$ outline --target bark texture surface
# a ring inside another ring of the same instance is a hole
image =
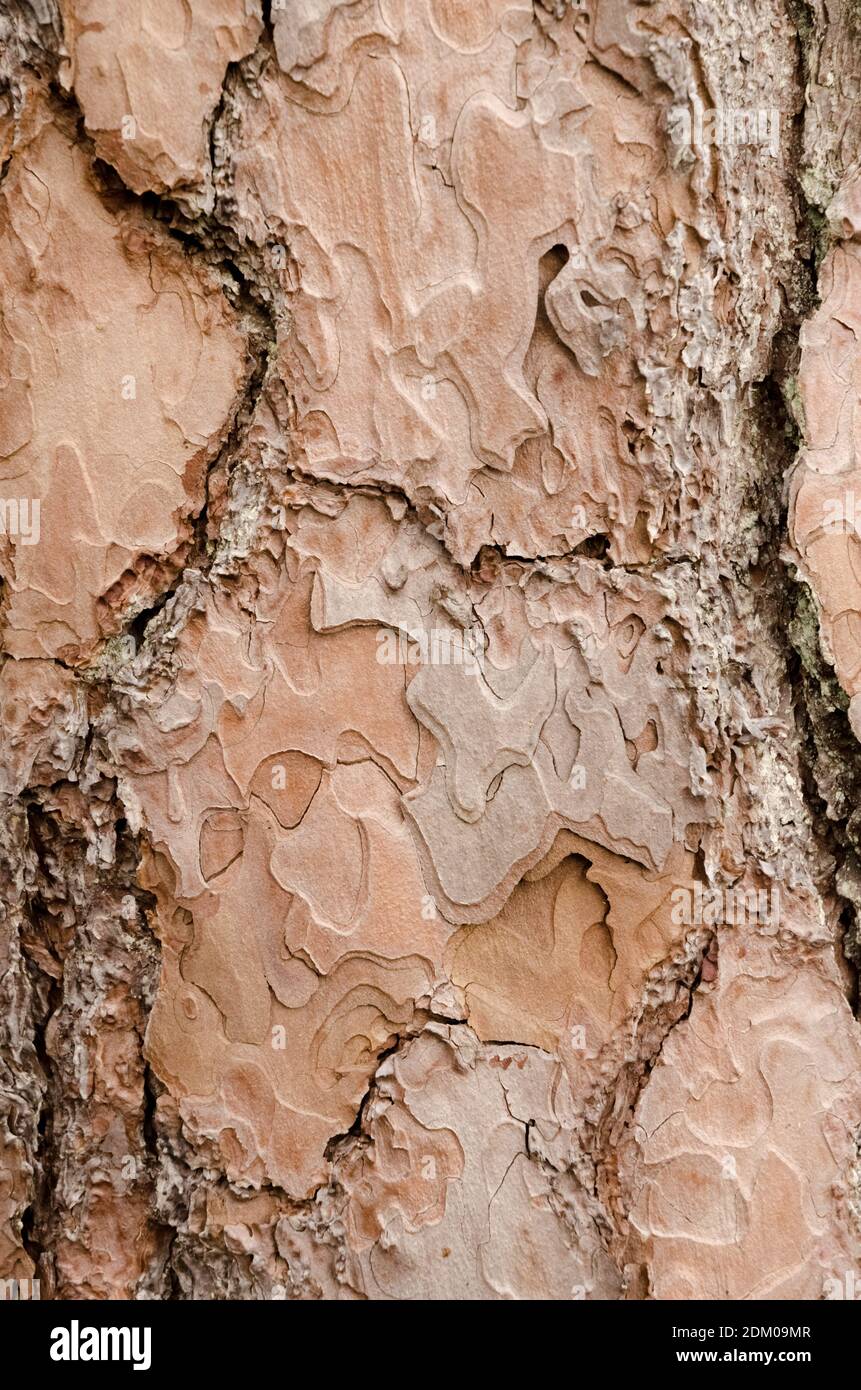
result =
[[[42,1298],[607,1299],[848,1298],[861,1283],[861,932],[861,12],[853,0],[350,0],[2,0],[0,7],[0,628],[0,1280],[39,1280]]]

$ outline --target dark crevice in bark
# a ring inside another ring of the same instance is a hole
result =
[[[861,774],[861,749],[848,721],[848,699],[823,656],[818,637],[818,616],[814,596],[792,567],[787,567],[787,583],[791,606],[787,633],[793,649],[789,660],[790,676],[795,694],[795,716],[801,746],[805,795],[818,836],[834,860],[833,890],[845,903],[841,917],[843,952],[854,973],[853,1006],[858,1009],[858,972],[861,965]]]
[[[400,1051],[420,1034],[425,1025],[426,1015],[421,1015],[424,1020],[418,1027],[403,1034],[395,1034],[393,1042],[378,1054],[369,1085],[358,1106],[354,1120],[348,1129],[331,1137],[325,1147],[324,1156],[327,1163],[331,1163],[336,1157],[341,1146],[353,1139],[369,1137],[364,1127],[365,1112],[377,1089],[377,1079],[380,1068],[387,1059]]]
[[[395,1041],[379,1053],[369,1085],[358,1106],[355,1117],[349,1129],[333,1136],[328,1141],[324,1152],[326,1161],[331,1163],[337,1156],[341,1146],[352,1139],[369,1138],[364,1122],[366,1110],[377,1089],[379,1072],[384,1062],[420,1037],[429,1023],[435,1023],[447,1028],[470,1027],[468,1019],[450,1017],[421,1010],[418,1016],[421,1021],[415,1027],[395,1036]],[[481,1043],[485,1047],[534,1047],[517,1039],[484,1038]]]
[[[47,1047],[46,1030],[63,1002],[62,971],[63,957],[53,932],[44,890],[53,875],[42,832],[42,811],[36,803],[25,804],[28,830],[27,848],[37,865],[36,887],[28,894],[26,909],[27,933],[22,944],[25,964],[32,991],[32,1042],[44,1081],[37,1123],[37,1143],[34,1156],[33,1200],[22,1218],[22,1243],[36,1266],[36,1277],[51,1283],[52,1236],[51,1221],[57,1178],[55,1131],[56,1100],[59,1083],[55,1063]],[[55,963],[56,974],[46,969],[43,952]]]
[[[669,1035],[690,1016],[696,992],[702,980],[705,959],[716,945],[716,932],[705,930],[689,940],[696,946],[689,958],[681,962],[663,962],[652,971],[653,977],[670,967],[674,977],[675,995],[671,1000],[646,1004],[635,1019],[614,1076],[600,1075],[593,1098],[600,1103],[600,1110],[588,1120],[580,1136],[584,1156],[592,1169],[592,1194],[606,1217],[605,1249],[613,1257],[619,1229],[624,1229],[626,1214],[618,1175],[619,1149],[624,1135],[631,1131],[639,1098],[659,1061]],[[622,1031],[618,1029],[611,1046],[619,1046]]]
[[[149,1120],[146,1093],[138,1112],[129,1097],[118,1115],[119,1132],[125,1132],[129,1151],[122,1160],[99,1140],[98,1065],[92,1053],[95,1028],[120,1026],[119,1040],[132,1035],[136,1013],[147,1018],[158,978],[160,951],[145,921],[153,900],[137,886],[138,844],[130,833],[115,793],[105,783],[101,804],[117,835],[113,863],[88,863],[85,828],[64,818],[56,803],[65,794],[76,795],[77,784],[62,782],[23,794],[29,832],[24,852],[31,862],[22,941],[23,966],[31,991],[31,1041],[44,1082],[37,1121],[32,1202],[22,1216],[21,1243],[35,1264],[43,1298],[52,1298],[68,1287],[68,1271],[57,1258],[59,1241],[86,1241],[89,1203],[97,1208],[106,1183],[123,1183],[136,1200],[156,1181],[155,1167],[137,1157],[148,1150]],[[91,1146],[78,1154],[75,1137],[84,1133],[92,1126]],[[125,921],[121,904],[133,901],[136,908]],[[75,1182],[81,1182],[82,1199],[74,1197]],[[88,1173],[99,1174],[95,1188],[91,1186]],[[78,1297],[93,1296],[92,1290],[80,1290]],[[126,1000],[127,1016],[117,1021]],[[143,1023],[136,1034],[143,1044]],[[81,1081],[80,1065],[89,1080]]]
[[[148,626],[163,610],[193,572],[206,576],[211,570],[216,552],[216,541],[211,534],[210,512],[212,479],[222,471],[226,476],[225,488],[229,489],[231,476],[236,465],[241,462],[248,432],[264,390],[270,365],[270,352],[267,344],[255,353],[251,371],[224,444],[207,471],[206,490],[202,506],[193,519],[194,534],[175,579],[148,605],[138,611],[121,631],[134,637],[138,650],[146,639]]]
[[[165,1214],[159,1211],[156,1198],[159,1172],[162,1161],[162,1145],[164,1141],[159,1131],[157,1106],[159,1096],[164,1089],[144,1054],[143,1063],[144,1106],[142,1126],[143,1138],[154,1195],[152,1206],[152,1220],[162,1236],[163,1248],[162,1264],[164,1285],[162,1296],[166,1301],[178,1300],[183,1298],[173,1260],[174,1247],[178,1234],[177,1225],[165,1219]]]
[[[842,949],[853,979],[851,1003],[858,1009],[858,968],[861,963],[861,786],[861,749],[848,721],[848,701],[822,648],[816,599],[785,550],[789,534],[788,477],[804,446],[796,382],[802,325],[819,307],[818,272],[831,243],[823,207],[811,199],[800,175],[796,178],[799,257],[795,303],[788,308],[784,329],[775,341],[771,373],[761,386],[760,413],[763,429],[781,443],[782,469],[764,480],[782,500],[770,544],[767,564],[772,580],[773,633],[785,660],[786,682],[794,715],[804,799],[819,845],[833,866],[828,882],[819,885],[842,901]],[[814,80],[820,39],[815,9],[805,0],[786,0],[786,9],[798,36],[799,61],[805,85]],[[801,170],[806,104],[794,120],[795,167]]]
[[[52,98],[75,126],[77,144],[87,153],[95,186],[108,206],[133,206],[141,210],[183,248],[184,254],[222,274],[224,294],[237,314],[238,326],[245,336],[247,373],[243,391],[235,403],[222,444],[207,466],[201,505],[187,517],[192,531],[172,555],[142,555],[135,569],[136,575],[149,566],[177,571],[151,602],[138,610],[115,636],[131,634],[139,644],[150,621],[159,613],[193,570],[207,575],[217,547],[210,516],[213,480],[221,477],[224,495],[228,495],[233,470],[242,457],[251,423],[264,392],[275,349],[281,293],[277,278],[269,269],[261,252],[256,257],[241,246],[230,227],[219,195],[212,213],[200,212],[191,218],[176,197],[148,192],[138,194],[128,187],[114,167],[100,158],[85,127],[83,114],[73,92],[65,92],[54,75],[49,85]],[[241,81],[247,65],[257,58],[260,46],[253,55],[229,66],[218,107],[212,121],[211,143],[222,118],[225,96],[232,84]]]
[[[33,1001],[32,1042],[44,1081],[40,1107],[36,1122],[36,1145],[33,1157],[34,1167],[32,1201],[21,1217],[21,1243],[34,1264],[37,1278],[41,1278],[44,1258],[48,1253],[48,1240],[43,1215],[49,1209],[55,1182],[53,1160],[53,1115],[52,1092],[55,1084],[53,1064],[48,1054],[45,1038],[46,1028],[59,1003],[61,991],[58,982],[46,974],[28,955],[25,964],[31,985]],[[38,900],[30,904],[30,921],[35,924],[39,911]]]
[[[816,45],[817,34],[816,13],[812,4],[807,0],[785,0],[786,10],[798,37],[801,65],[805,86],[812,77],[811,51]]]
[[[817,852],[806,857],[809,869],[818,874],[818,890],[844,899],[844,928],[855,904],[861,905],[861,814],[855,813],[861,790],[861,749],[850,728],[846,711],[848,702],[823,654],[815,599],[788,557],[788,478],[804,445],[796,379],[799,364],[801,327],[819,307],[818,270],[828,246],[824,209],[809,200],[801,174],[807,105],[802,105],[793,120],[790,153],[795,174],[796,230],[794,265],[783,286],[785,298],[782,325],[772,340],[768,373],[750,386],[749,413],[758,465],[750,479],[741,505],[755,524],[755,542],[744,544],[744,528],[729,518],[720,558],[736,594],[749,596],[780,667],[780,691],[785,693],[794,721],[795,741],[787,752],[801,780],[805,808],[812,824]],[[806,85],[815,72],[819,41],[815,13],[806,0],[786,0],[786,9],[798,36],[798,68]],[[844,933],[843,950],[851,968],[861,959],[857,919]],[[741,657],[735,674],[745,690],[752,689],[753,673]],[[822,864],[831,862],[834,870],[822,879]]]
[[[816,600],[785,551],[789,522],[786,481],[804,443],[787,398],[791,401],[801,320],[794,325],[793,354],[777,354],[772,376],[761,384],[760,418],[773,439],[782,440],[783,471],[770,482],[776,496],[781,496],[780,510],[765,560],[769,582],[770,621],[776,648],[783,655],[786,685],[795,722],[796,743],[804,800],[818,845],[834,869],[818,888],[843,900],[841,948],[854,978],[852,1001],[857,1008],[857,969],[861,959],[858,911],[861,906],[861,765],[861,750],[848,722],[848,701],[822,651]],[[812,252],[807,263],[811,275],[815,272]],[[811,312],[816,302],[811,294]]]

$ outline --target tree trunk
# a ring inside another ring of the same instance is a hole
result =
[[[854,0],[469,0],[126,0],[6,0],[0,20],[0,281],[2,859],[0,953],[0,1280],[38,1280],[42,1299],[816,1299],[852,1297],[861,1277],[861,1031],[858,1020],[861,794],[861,12]]]

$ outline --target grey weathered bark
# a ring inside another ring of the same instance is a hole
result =
[[[861,827],[861,525],[861,348],[861,23],[855,1],[623,0],[272,0],[5,0],[0,11],[0,237],[2,877],[0,1061],[0,1280],[39,1279],[42,1298],[848,1298],[861,1275],[861,1031],[857,1022]]]

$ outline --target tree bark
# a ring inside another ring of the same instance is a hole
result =
[[[127,0],[6,0],[0,19],[0,505],[0,741],[0,1280],[38,1280],[43,1299],[841,1299],[861,1284],[861,1031],[858,1020],[861,755],[861,12],[854,0],[469,0]]]

